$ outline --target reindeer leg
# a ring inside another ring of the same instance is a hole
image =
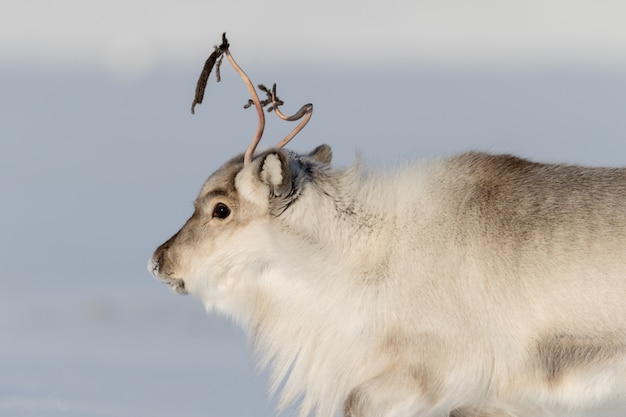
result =
[[[353,389],[344,402],[344,417],[399,417],[404,416],[447,417],[450,410],[445,411],[435,410],[433,402],[436,397],[436,393],[427,390],[434,385],[429,379],[427,374],[416,369],[402,370],[394,369],[364,383]]]

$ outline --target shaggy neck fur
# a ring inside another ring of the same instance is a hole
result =
[[[381,372],[389,365],[380,348],[383,340],[372,340],[384,333],[383,329],[390,327],[394,318],[385,316],[394,310],[381,304],[380,291],[385,292],[386,259],[393,242],[380,242],[381,236],[394,236],[380,231],[394,226],[394,219],[385,215],[385,191],[372,193],[370,188],[382,188],[382,179],[365,178],[357,164],[344,171],[321,170],[297,181],[298,199],[274,221],[272,232],[276,234],[274,241],[281,247],[280,259],[268,266],[261,279],[265,281],[259,285],[266,293],[254,293],[254,308],[249,325],[253,342],[262,367],[271,366],[271,389],[273,393],[283,384],[279,408],[283,409],[296,400],[301,399],[301,416],[307,415],[315,409],[318,416],[333,416],[353,387]],[[367,199],[371,194],[383,197],[382,201]],[[354,285],[354,280],[365,281],[368,285]],[[284,260],[294,260],[291,265]]]

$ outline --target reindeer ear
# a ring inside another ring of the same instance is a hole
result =
[[[332,157],[332,151],[329,145],[324,144],[319,146],[309,153],[308,156],[318,162],[326,165],[330,164]]]
[[[260,165],[259,178],[261,182],[265,183],[269,187],[271,196],[276,197],[283,196],[289,193],[291,186],[291,174],[289,161],[286,155],[281,151],[270,151],[264,156]]]

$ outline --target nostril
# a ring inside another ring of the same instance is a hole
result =
[[[163,258],[164,260],[163,253],[160,253],[158,257],[156,259],[154,263],[154,267],[153,269],[155,272],[159,272],[163,263]]]
[[[161,252],[158,257],[154,257],[154,255],[150,260],[148,266],[149,271],[154,275],[158,275],[163,262],[163,255]]]

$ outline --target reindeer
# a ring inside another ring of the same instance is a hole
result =
[[[248,77],[233,60],[225,35],[209,66],[225,55],[247,84],[259,117],[258,130],[246,152],[228,161],[208,178],[196,199],[194,213],[174,236],[158,247],[147,266],[153,275],[179,293],[198,296],[207,308],[230,316],[246,329],[262,368],[270,368],[271,393],[282,387],[278,410],[300,401],[300,415],[334,416],[340,410],[345,417],[404,416],[427,417],[531,417],[543,415],[570,416],[613,400],[623,405],[626,398],[626,169],[537,163],[511,156],[471,152],[431,161],[406,164],[393,170],[367,168],[359,161],[343,170],[331,167],[331,148],[324,144],[305,154],[282,148],[309,120],[313,105],[306,105],[292,117],[280,112],[275,89],[262,88],[269,96],[267,101],[283,120],[302,120],[299,126],[273,149],[255,152],[265,125],[263,105]]]

